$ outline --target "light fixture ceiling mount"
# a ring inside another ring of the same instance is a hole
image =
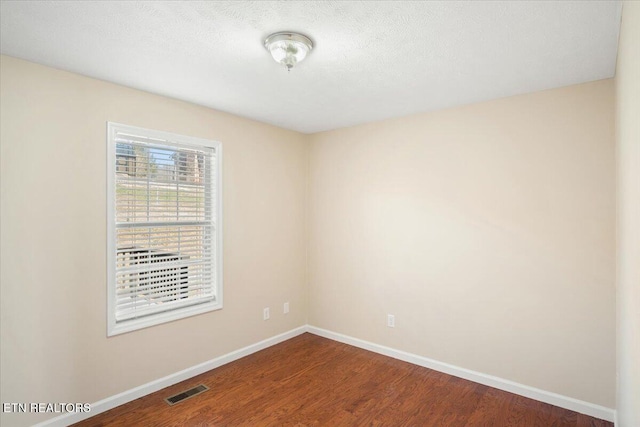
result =
[[[293,32],[277,32],[267,37],[264,42],[264,46],[271,54],[274,60],[287,68],[288,71],[298,63],[302,61],[313,48],[313,43],[308,36]]]

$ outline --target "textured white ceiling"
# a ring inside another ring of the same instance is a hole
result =
[[[611,77],[614,75],[621,8],[620,1],[471,1],[467,2],[385,1],[243,1],[197,2],[1,1],[0,6],[1,53],[210,107],[306,133],[328,130],[388,118]],[[274,62],[261,43],[268,34],[283,30],[301,31],[311,37],[317,45],[308,58],[289,73]]]

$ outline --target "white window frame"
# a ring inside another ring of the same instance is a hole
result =
[[[214,141],[132,126],[107,121],[107,282],[108,302],[107,306],[108,318],[107,336],[113,336],[188,317],[223,308],[223,275],[222,198],[222,143]],[[215,266],[215,300],[213,301],[154,314],[140,318],[116,322],[116,208],[115,199],[116,183],[116,136],[118,132],[132,133],[153,139],[164,141],[168,144],[174,143],[186,146],[214,148],[215,154],[215,173],[213,177],[215,189],[215,209],[213,213],[215,220],[215,252],[213,261]]]

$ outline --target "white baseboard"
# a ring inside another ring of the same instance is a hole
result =
[[[307,331],[313,334],[407,362],[495,388],[587,415],[608,421],[614,421],[616,410],[573,398],[521,384],[508,380],[474,371],[406,352],[394,349],[348,336],[308,325]]]
[[[305,325],[194,366],[134,388],[91,404],[91,413],[68,413],[42,422],[33,427],[63,427],[78,422],[190,378],[292,338],[306,332],[424,367],[550,404],[608,421],[615,421],[616,410],[521,384],[508,380],[459,367],[417,355],[387,347],[309,325]]]
[[[306,326],[302,326],[221,356],[134,388],[91,404],[91,411],[84,413],[69,413],[47,420],[35,425],[34,427],[63,427],[83,420],[167,387],[239,359],[246,356],[287,340],[306,332]]]

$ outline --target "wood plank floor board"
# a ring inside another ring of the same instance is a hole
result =
[[[613,427],[611,423],[384,356],[310,334],[303,334],[292,339],[85,420],[75,425],[81,427],[155,426],[160,427],[187,426],[291,426],[397,426],[498,427],[502,426]],[[205,384],[210,390],[172,406],[167,405],[163,399],[199,384]]]
[[[475,410],[467,420],[467,425],[472,426],[484,427],[503,426],[508,425],[508,420],[509,408],[513,401],[516,395],[488,387],[478,404]]]

